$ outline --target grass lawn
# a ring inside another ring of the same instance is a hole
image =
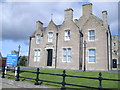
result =
[[[66,77],[66,83],[79,85],[83,85],[88,86],[97,87],[99,86],[99,82],[98,80],[88,79],[80,78],[70,77]],[[66,74],[71,75],[79,76],[94,77],[99,77],[99,72],[87,71],[88,72],[76,71],[70,70],[66,70]],[[45,80],[58,82],[62,82],[62,76],[56,76],[50,75],[40,74],[39,77],[41,80]],[[118,88],[118,86],[119,82],[117,81],[109,81],[103,80],[102,82],[102,86],[105,88]],[[103,78],[114,79],[118,79],[118,73],[102,72],[102,76]],[[63,72],[63,70],[59,69],[42,69],[39,71],[43,72],[57,74],[62,74]],[[25,72],[21,72],[20,75],[21,76],[32,78],[36,78],[36,74]],[[59,88],[62,86],[60,84],[56,84],[52,83],[42,82],[41,85],[49,86]],[[21,81],[27,81],[34,84],[35,82],[36,81],[26,79],[20,78]],[[66,87],[73,88],[79,88],[81,87],[68,86],[67,84]],[[12,77],[6,76],[6,78],[14,79],[16,78]],[[13,74],[15,74],[10,71],[8,71],[8,73]],[[35,70],[29,70],[32,71],[37,71]]]

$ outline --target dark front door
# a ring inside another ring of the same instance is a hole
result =
[[[47,66],[52,66],[52,49],[47,49],[48,53],[47,60]]]
[[[117,60],[115,59],[113,59],[113,68],[117,68]]]

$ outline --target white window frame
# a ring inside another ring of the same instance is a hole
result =
[[[40,60],[41,54],[41,50],[39,49],[34,49],[34,62],[39,62]],[[35,54],[36,52],[36,56]]]
[[[72,58],[72,50],[71,48],[62,48],[62,62],[71,62]],[[64,53],[63,49],[66,49],[66,61],[64,61]],[[70,55],[68,55],[68,49],[70,49],[71,51]],[[68,61],[68,57],[70,56],[71,57],[70,61]]]
[[[64,62],[68,61],[67,60],[67,48],[66,48],[62,48],[62,53],[63,53],[62,57],[63,57],[62,61]],[[64,56],[66,55],[66,61],[64,60]],[[66,53],[64,55],[64,49],[66,50]]]
[[[48,42],[53,42],[53,32],[48,32]],[[52,37],[50,38],[49,34],[50,35],[49,33],[52,33]]]
[[[89,29],[88,32],[88,41],[95,41],[95,30],[93,29]],[[90,36],[90,31],[94,31],[94,35],[91,35]],[[94,40],[90,40],[90,38],[91,36],[94,37]]]
[[[96,49],[94,48],[89,48],[88,51],[88,63],[95,63],[96,61]],[[89,55],[89,50],[91,49],[95,50],[95,55]],[[94,62],[90,62],[89,57],[91,56],[95,58],[95,61]]]
[[[64,41],[69,41],[71,37],[71,30],[70,29],[66,29],[65,31],[64,29]],[[70,35],[66,35],[68,34],[65,32],[70,31]]]
[[[35,36],[36,42],[36,44],[40,44],[40,34],[36,34]],[[39,35],[39,36],[38,37],[38,35]]]

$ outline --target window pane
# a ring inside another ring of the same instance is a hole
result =
[[[90,35],[94,35],[94,30],[91,30],[89,31]]]
[[[35,55],[34,57],[34,61],[36,62],[37,61],[37,57]]]
[[[67,51],[68,55],[68,62],[72,61],[71,60],[71,48],[68,48],[68,53]]]
[[[65,30],[65,40],[70,40],[70,30]]]
[[[67,30],[65,30],[65,36],[68,36]]]
[[[63,61],[67,61],[66,55],[63,56]]]
[[[37,61],[41,60],[40,59],[39,55],[37,58]]]
[[[36,37],[36,44],[39,44],[40,42],[40,34],[37,34]]]
[[[95,56],[95,49],[89,49],[89,56]]]
[[[72,61],[71,60],[71,56],[68,55],[68,62]]]
[[[95,49],[89,49],[88,54],[88,61],[91,62],[95,62],[95,56],[96,54]]]
[[[68,48],[68,55],[71,55],[71,48]]]
[[[63,50],[63,55],[66,55],[67,52],[65,48]]]
[[[35,51],[34,49],[34,60],[35,62],[40,60],[40,49],[36,49]]]
[[[70,30],[67,30],[68,36],[70,36]]]
[[[89,33],[89,40],[95,40],[95,31],[94,30],[90,30]]]
[[[49,37],[52,38],[53,36],[53,32],[49,32]]]
[[[65,48],[63,48],[63,61],[67,61],[67,57],[66,56],[67,52]]]
[[[49,32],[48,35],[48,42],[52,42],[53,38],[53,32]]]
[[[89,57],[89,62],[95,62],[95,57]]]
[[[95,40],[95,37],[94,36],[90,36],[90,40]]]
[[[37,51],[35,49],[34,54],[34,61],[38,60],[37,59]]]
[[[38,49],[38,56],[40,56],[40,51]]]
[[[34,56],[37,56],[37,51],[35,49],[34,54]]]

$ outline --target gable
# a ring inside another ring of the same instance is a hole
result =
[[[81,16],[79,20],[77,21],[79,22],[76,22],[77,25],[82,28],[82,27],[86,25],[86,23],[91,22],[93,20],[101,25],[103,25],[103,21],[99,18],[92,14],[93,15],[88,16],[90,17],[82,16]]]

